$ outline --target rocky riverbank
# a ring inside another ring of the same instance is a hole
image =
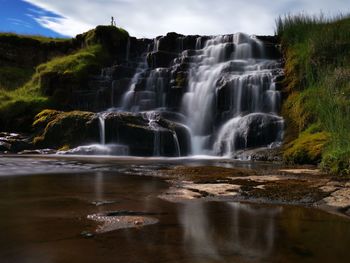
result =
[[[243,169],[208,166],[191,167],[185,166],[175,166],[177,167],[157,171],[155,175],[165,179],[171,183],[171,187],[160,197],[173,202],[179,202],[196,199],[202,199],[210,201],[215,200],[221,201],[225,200],[242,202],[246,202],[270,204],[286,204],[299,205],[318,208],[333,213],[350,217],[350,183],[346,180],[340,180],[322,173],[315,166],[297,167],[268,166],[262,169]]]

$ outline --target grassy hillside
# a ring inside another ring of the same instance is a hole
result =
[[[71,92],[84,86],[88,80],[89,74],[97,73],[102,67],[107,65],[116,59],[119,51],[126,46],[128,36],[127,32],[116,27],[106,26],[98,26],[97,28],[80,35],[73,39],[67,40],[57,40],[34,37],[22,36],[3,34],[3,41],[2,43],[0,34],[0,44],[5,42],[14,50],[19,49],[24,46],[27,50],[31,50],[35,47],[43,47],[48,45],[47,49],[56,52],[57,56],[50,58],[44,63],[33,66],[30,61],[19,62],[23,56],[12,56],[9,54],[0,58],[0,108],[0,124],[1,130],[18,131],[29,131],[31,128],[31,124],[35,115],[45,108],[49,107],[57,109],[64,109],[68,107]],[[67,47],[64,53],[61,52],[62,44]],[[46,53],[44,53],[44,61]]]
[[[277,34],[280,38],[286,62],[285,67],[285,93],[287,97],[283,107],[283,114],[286,118],[287,126],[284,156],[286,161],[297,163],[320,163],[325,170],[335,174],[350,175],[350,16],[342,16],[329,20],[322,17],[312,17],[300,15],[298,16],[288,16],[277,20]]]

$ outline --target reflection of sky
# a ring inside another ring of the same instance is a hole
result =
[[[214,222],[217,216],[210,216],[210,212],[208,208],[208,203],[197,201],[193,202],[184,203],[179,213],[180,221],[182,225],[185,245],[187,252],[193,255],[200,262],[203,258],[218,260],[225,255],[238,255],[257,260],[264,258],[272,254],[274,248],[276,216],[282,212],[283,208],[278,207],[270,208],[254,207],[249,205],[237,203],[227,203],[225,214],[227,218],[221,225],[217,222]]]

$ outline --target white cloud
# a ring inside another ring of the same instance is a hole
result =
[[[252,34],[273,34],[275,18],[279,15],[291,12],[299,12],[318,13],[322,10],[327,14],[333,14],[350,11],[350,0],[279,0],[274,3],[270,0],[143,0],[27,0],[23,0],[36,6],[61,16],[61,18],[54,18],[38,14],[36,20],[43,26],[65,35],[73,36],[88,30],[100,24],[109,24],[111,15],[116,16],[117,25],[123,27],[132,35],[139,37],[152,37],[173,31],[185,34],[221,34],[239,32],[246,32]]]

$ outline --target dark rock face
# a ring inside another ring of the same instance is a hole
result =
[[[178,56],[176,53],[172,53],[163,51],[155,51],[157,52],[152,52],[148,54],[147,58],[148,66],[153,69],[155,68],[164,67],[168,67],[173,60]]]
[[[128,146],[128,151],[130,155],[141,156],[152,156],[156,155],[163,156],[175,156],[186,155],[191,151],[190,146],[190,135],[186,128],[180,124],[163,119],[160,115],[155,115],[151,118],[145,113],[136,114],[111,112],[103,114],[105,126],[105,139],[106,145],[124,145]],[[73,148],[82,145],[95,144],[100,142],[100,132],[99,115],[89,112],[79,112],[81,111],[65,112],[51,111],[47,110],[38,115],[34,125],[37,130],[37,136],[34,140],[35,146],[43,148],[47,147],[60,148]]]
[[[148,120],[147,113],[134,114],[128,113],[109,113],[105,115],[106,143],[114,143],[128,145],[130,155],[143,156],[180,156],[187,155],[190,151],[190,135],[186,128],[178,123],[169,121],[156,114],[152,120]]]

